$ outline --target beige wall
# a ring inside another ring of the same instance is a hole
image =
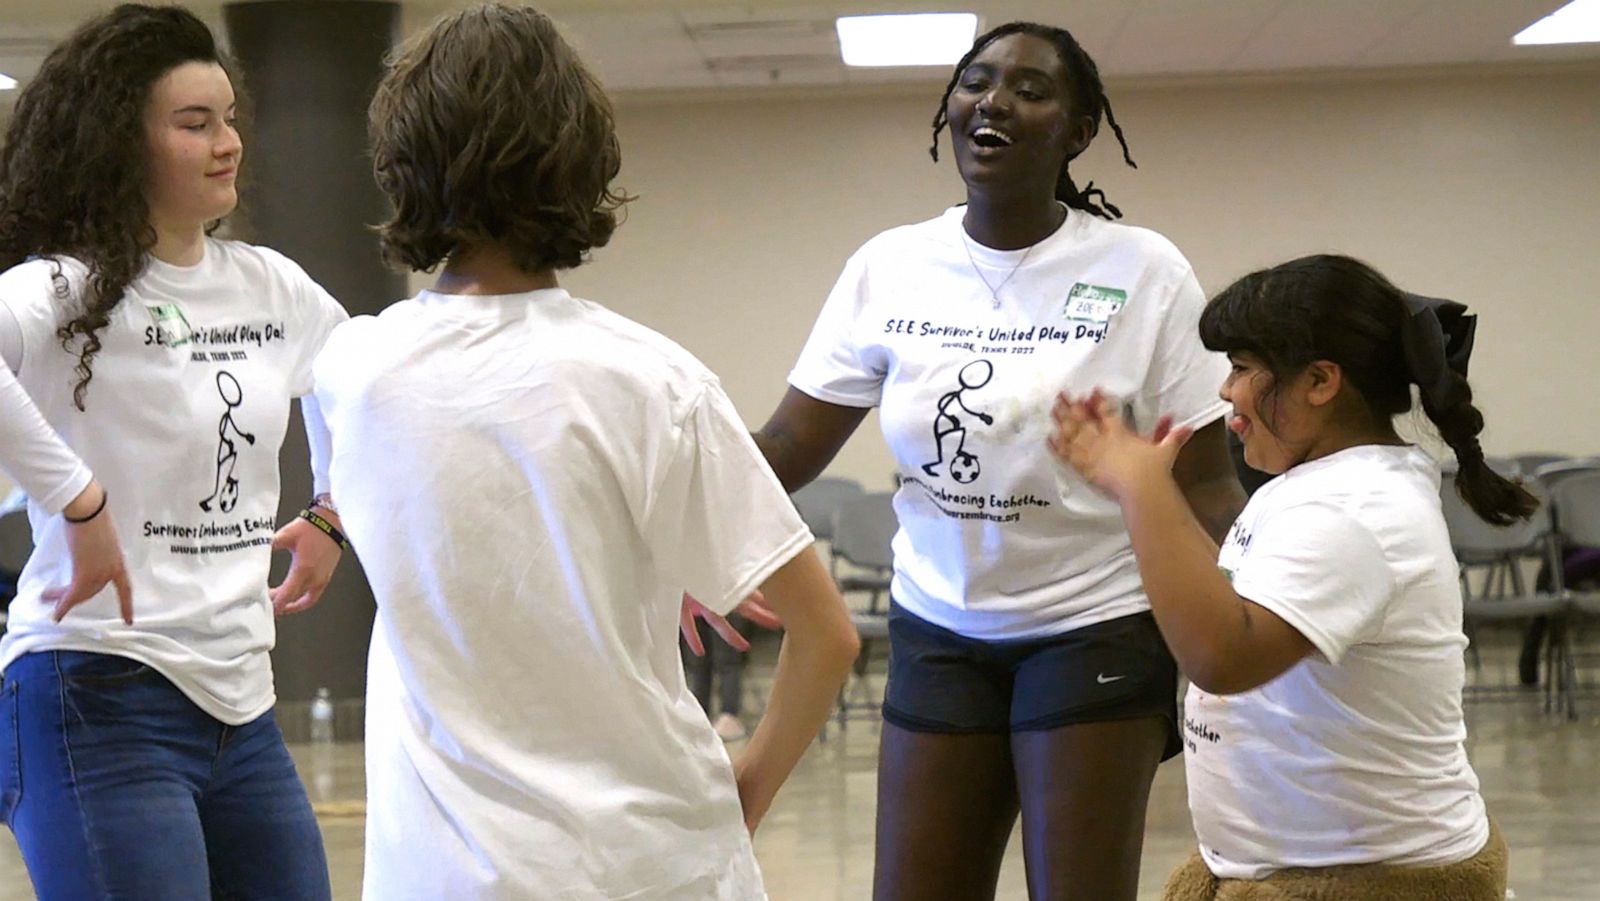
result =
[[[1177,86],[1110,88],[1140,170],[1121,167],[1108,129],[1079,165],[1079,180],[1096,180],[1136,223],[1162,230],[1188,254],[1209,291],[1250,269],[1306,252],[1338,250],[1365,257],[1407,288],[1466,300],[1482,315],[1473,375],[1490,424],[1485,443],[1493,453],[1540,449],[1600,453],[1600,386],[1594,363],[1600,319],[1600,69],[1561,71]],[[569,287],[678,339],[720,374],[747,421],[759,426],[783,392],[785,376],[844,258],[882,228],[931,216],[962,197],[953,166],[927,160],[928,126],[939,88],[932,85],[924,95],[810,99],[775,97],[709,102],[624,101],[618,111],[626,160],[621,183],[640,196],[615,240],[590,265],[565,276]],[[893,466],[872,420],[843,452],[834,469],[885,486]]]
[[[1111,89],[1139,170],[1122,168],[1108,128],[1079,166],[1079,181],[1094,179],[1135,223],[1165,232],[1189,256],[1209,291],[1246,271],[1307,252],[1338,250],[1366,258],[1406,288],[1467,301],[1482,315],[1473,375],[1490,424],[1485,443],[1492,453],[1539,449],[1600,453],[1600,407],[1593,361],[1600,317],[1600,80],[1594,68],[1579,71]],[[844,260],[861,242],[883,228],[931,216],[962,197],[954,166],[927,160],[928,126],[939,88],[920,96],[623,103],[619,113],[625,160],[622,184],[640,196],[611,246],[564,280],[572,289],[675,337],[719,373],[749,424],[760,425],[784,390],[785,376]],[[834,470],[886,487],[893,466],[872,420],[846,449]]]

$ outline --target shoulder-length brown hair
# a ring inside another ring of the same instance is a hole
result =
[[[385,259],[413,270],[430,270],[460,247],[492,241],[505,246],[523,271],[578,267],[591,249],[606,244],[617,226],[617,211],[631,198],[610,186],[622,162],[609,99],[549,19],[534,9],[489,3],[445,17],[400,49],[391,59],[369,110],[369,130],[377,183],[393,204],[393,216],[379,227]]]

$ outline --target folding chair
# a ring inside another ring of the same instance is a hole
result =
[[[1542,504],[1529,520],[1498,528],[1477,516],[1456,493],[1452,476],[1442,479],[1441,503],[1454,551],[1462,565],[1463,625],[1469,641],[1468,651],[1475,679],[1466,692],[1477,695],[1516,693],[1515,685],[1486,686],[1477,681],[1482,676],[1479,627],[1494,624],[1529,625],[1541,618],[1546,618],[1545,709],[1564,709],[1570,718],[1576,718],[1570,694],[1571,659],[1566,620],[1571,603],[1558,592],[1526,591],[1519,575],[1511,591],[1486,580],[1484,591],[1475,597],[1467,573],[1468,566],[1517,567],[1521,558],[1537,551],[1553,559],[1556,552],[1549,504]]]
[[[829,560],[830,572],[837,576],[837,562],[832,550],[835,514],[841,504],[848,500],[862,495],[864,490],[860,483],[852,479],[832,477],[822,477],[814,480],[791,495],[791,499],[804,522],[816,538],[829,542]]]
[[[1563,478],[1552,490],[1552,503],[1557,535],[1562,548],[1600,548],[1600,469]],[[1600,617],[1600,590],[1592,585],[1571,585],[1566,582],[1564,565],[1555,565],[1552,569],[1558,590],[1572,605],[1576,614],[1585,619]],[[1569,655],[1568,664],[1568,678],[1575,688],[1576,672]]]
[[[1511,458],[1516,464],[1519,472],[1525,475],[1534,475],[1542,467],[1552,464],[1567,461],[1572,459],[1571,455],[1552,452],[1529,452],[1515,455]]]
[[[1564,547],[1600,547],[1600,468],[1592,471],[1574,474],[1553,487],[1551,495],[1551,508],[1557,523],[1557,533]],[[1585,598],[1585,605],[1600,613],[1600,608],[1588,601],[1600,602],[1600,592],[1587,592],[1571,595],[1574,599]],[[1563,591],[1572,588],[1558,582]],[[1558,567],[1557,580],[1561,578]]]
[[[1532,541],[1520,548],[1507,548],[1494,527],[1481,519],[1464,503],[1455,487],[1456,472],[1444,471],[1441,480],[1441,495],[1443,510],[1458,560],[1461,564],[1461,582],[1464,597],[1473,595],[1470,582],[1473,573],[1481,575],[1483,587],[1477,594],[1482,598],[1521,597],[1527,593],[1521,562],[1530,556],[1548,560],[1549,546],[1543,541]],[[1529,489],[1543,496],[1539,483],[1524,478],[1502,458],[1490,464],[1501,475],[1529,483]],[[1546,533],[1554,530],[1546,520]]]
[[[1552,454],[1532,454],[1517,457],[1523,464],[1522,476],[1532,479],[1544,496],[1550,496],[1554,487],[1569,477],[1600,470],[1600,457],[1577,458]],[[1520,677],[1525,685],[1536,681],[1540,645],[1548,624],[1542,621],[1532,622],[1525,636],[1519,662]],[[1543,592],[1554,592],[1558,590],[1555,580],[1555,569],[1565,569],[1565,555],[1572,550],[1570,546],[1561,548],[1540,566],[1535,588]],[[1559,533],[1559,506],[1551,502],[1552,531]],[[1540,458],[1553,458],[1536,465]]]
[[[1557,535],[1561,535],[1561,504],[1557,494],[1557,489],[1569,479],[1600,473],[1600,457],[1572,458],[1547,464],[1534,471],[1534,476],[1542,492],[1551,499],[1552,528]],[[1563,563],[1563,555],[1574,548],[1600,546],[1566,539],[1553,560],[1544,567],[1541,578],[1547,581],[1555,576],[1551,568],[1564,570],[1566,566],[1555,567],[1556,563]]]
[[[867,610],[852,610],[851,617],[861,641],[861,651],[855,663],[853,676],[840,691],[838,720],[842,729],[853,712],[876,711],[878,706],[868,685],[867,673],[872,643],[888,639],[888,616],[880,608],[881,601],[889,592],[893,569],[892,541],[899,528],[893,505],[893,493],[862,493],[841,503],[835,512],[832,546],[836,558],[845,562],[859,572],[836,578],[842,593],[868,593]]]
[[[1568,458],[1547,463],[1534,469],[1532,475],[1546,491],[1552,490],[1560,483],[1571,477],[1600,471],[1600,457],[1586,457]]]

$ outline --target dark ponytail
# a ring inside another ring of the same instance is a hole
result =
[[[1213,298],[1201,316],[1200,335],[1208,350],[1249,354],[1260,359],[1274,380],[1265,397],[1270,406],[1277,388],[1312,363],[1321,360],[1337,363],[1375,421],[1388,422],[1412,408],[1411,385],[1417,385],[1424,412],[1457,456],[1459,471],[1454,482],[1463,500],[1484,520],[1500,526],[1530,516],[1539,503],[1520,483],[1505,478],[1489,466],[1478,438],[1484,427],[1483,414],[1472,404],[1472,391],[1466,377],[1477,322],[1460,303],[1404,293],[1368,265],[1345,256],[1317,254],[1246,275]]]
[[[1472,392],[1466,378],[1451,371],[1454,395],[1444,406],[1436,406],[1426,392],[1422,396],[1423,411],[1455,454],[1459,468],[1455,480],[1457,491],[1468,506],[1487,522],[1503,526],[1528,517],[1537,509],[1539,502],[1520,482],[1510,480],[1494,470],[1488,463],[1478,438],[1484,427],[1484,417],[1472,402]]]

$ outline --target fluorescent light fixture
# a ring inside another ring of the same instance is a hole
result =
[[[977,15],[969,13],[923,13],[839,17],[836,24],[843,61],[849,66],[866,67],[920,66],[945,66],[955,64],[972,46],[977,31]]]
[[[0,91],[11,90],[16,88],[18,84],[16,80],[0,72]]]
[[[1512,42],[1517,45],[1535,45],[1600,42],[1600,0],[1574,0],[1527,27],[1513,37]]]

